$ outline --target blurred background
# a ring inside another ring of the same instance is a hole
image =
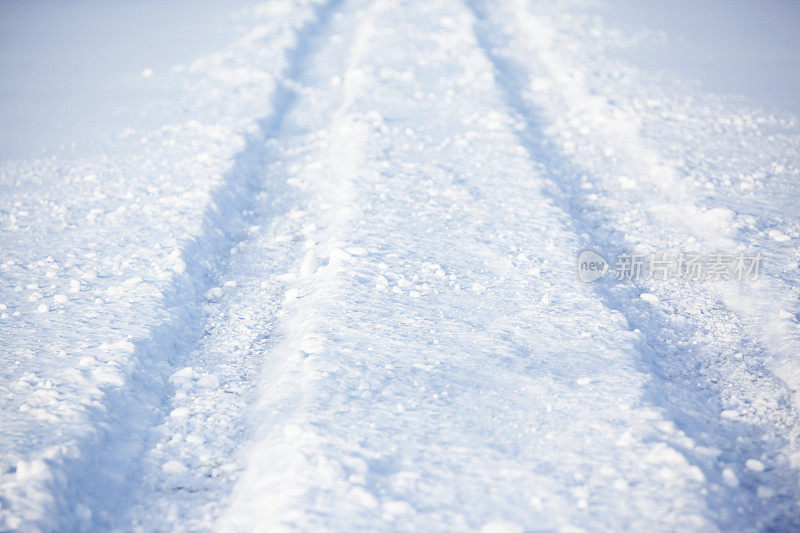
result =
[[[146,107],[170,100],[182,87],[180,77],[170,72],[173,66],[189,63],[200,56],[215,51],[237,36],[237,17],[243,7],[257,3],[252,0],[0,0],[0,160],[31,157],[56,150],[78,140],[93,145],[103,136],[118,132],[120,123],[136,128],[149,126]]]
[[[97,144],[104,136],[119,132],[120,124],[138,129],[150,126],[147,108],[169,101],[182,88],[181,79],[170,70],[218,48],[237,36],[237,21],[245,8],[258,0],[66,0],[0,0],[0,161],[31,157],[76,146]],[[586,4],[592,10],[627,33],[645,28],[664,33],[665,40],[619,54],[644,69],[665,69],[700,81],[710,93],[743,95],[751,104],[800,113],[800,0],[622,0]]]

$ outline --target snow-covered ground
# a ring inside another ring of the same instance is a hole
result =
[[[108,137],[115,137],[125,127],[148,128],[162,126],[168,118],[164,115],[181,95],[187,82],[173,68],[221,48],[235,37],[244,12],[234,8],[254,4],[253,0],[145,0],[110,2],[103,0],[4,0],[0,7],[0,160],[28,158],[66,151],[73,153],[104,147]]]
[[[0,216],[0,531],[644,531],[800,531],[800,140],[797,94],[800,17],[795,4],[746,3],[598,4],[578,0],[510,1],[273,0],[264,3],[236,2],[106,4],[82,0],[73,4],[0,3],[0,141]],[[578,279],[578,255],[588,248],[610,263],[611,272],[591,283]],[[725,21],[740,32],[727,48],[698,29],[696,20]],[[759,275],[721,275],[722,258],[758,259]],[[642,259],[646,275],[618,269],[625,257]],[[667,275],[647,276],[650,260],[667,260]],[[686,262],[703,254],[703,270],[691,277]],[[677,49],[698,55],[681,62]]]

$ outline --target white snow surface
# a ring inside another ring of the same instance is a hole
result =
[[[118,114],[104,143],[0,162],[0,531],[800,531],[800,132],[796,115],[778,106],[713,94],[693,80],[628,61],[665,35],[623,28],[608,11],[579,0],[509,1],[275,0],[242,8],[238,39],[171,71],[178,80],[140,121]],[[610,256],[622,252],[758,251],[764,258],[764,275],[756,281],[614,280],[579,282],[575,269],[577,253],[589,247]]]

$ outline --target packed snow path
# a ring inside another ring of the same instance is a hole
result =
[[[696,94],[675,80],[651,77],[602,55],[624,38],[568,3],[332,1],[315,3],[274,2],[254,12],[253,30],[227,50],[198,61],[191,69],[199,79],[175,125],[121,139],[112,153],[83,161],[37,160],[3,167],[2,226],[3,263],[0,530],[299,531],[790,530],[800,528],[798,360],[798,133],[795,119],[731,107],[723,100]],[[765,275],[757,283],[662,281],[580,283],[574,269],[577,252],[588,247],[611,252],[758,250],[765,256]]]

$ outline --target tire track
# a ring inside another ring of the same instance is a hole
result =
[[[305,20],[299,28],[286,27],[284,31],[293,33],[275,89],[270,98],[273,113],[259,123],[258,131],[247,135],[244,149],[238,154],[216,190],[211,194],[212,202],[203,215],[200,230],[181,251],[181,260],[185,268],[172,279],[162,296],[164,320],[144,337],[109,348],[125,354],[124,381],[120,386],[103,387],[102,399],[89,407],[86,418],[91,431],[48,452],[46,470],[38,473],[40,481],[27,478],[24,491],[46,491],[50,506],[28,514],[24,527],[43,530],[91,530],[114,526],[126,529],[133,526],[128,522],[119,522],[137,497],[142,498],[142,460],[147,450],[157,439],[153,432],[167,417],[170,404],[168,399],[175,391],[168,378],[185,365],[185,360],[205,334],[203,326],[206,294],[224,274],[233,246],[245,239],[252,221],[254,200],[264,188],[263,174],[270,152],[267,144],[292,106],[294,99],[293,81],[301,70],[315,40],[311,38],[321,31],[340,4],[339,0],[303,5]],[[277,218],[288,207],[277,202],[278,208],[269,215]]]
[[[711,289],[702,285],[658,287],[656,283],[625,286],[602,282],[595,284],[596,293],[610,307],[623,313],[631,328],[639,332],[642,369],[655,378],[649,386],[649,400],[694,441],[689,446],[667,432],[661,435],[699,466],[710,483],[707,507],[720,528],[763,527],[787,528],[798,520],[793,503],[797,494],[796,474],[789,465],[794,415],[786,388],[770,374],[765,362],[768,357],[762,345],[751,337],[745,320],[726,308]],[[541,162],[549,175],[551,198],[572,216],[574,224],[584,236],[583,246],[601,249],[610,258],[644,241],[670,252],[675,242],[683,242],[683,235],[693,235],[710,250],[714,248],[703,227],[692,227],[692,221],[702,220],[703,211],[692,203],[689,188],[666,174],[669,164],[637,137],[621,148],[604,141],[600,131],[593,140],[601,149],[610,145],[626,167],[610,168],[611,178],[637,167],[649,193],[631,203],[608,178],[561,151],[545,132],[545,110],[536,106],[530,87],[533,79],[543,88],[549,83],[567,103],[561,112],[578,116],[595,97],[580,87],[580,65],[558,65],[559,54],[547,48],[553,30],[544,23],[529,24],[526,37],[510,36],[500,24],[504,10],[478,0],[469,2],[476,19],[475,31],[509,105],[523,123],[520,138],[534,160]],[[756,481],[743,465],[752,456],[777,465],[772,474]],[[616,113],[607,112],[608,126],[634,131],[635,127]],[[522,3],[511,3],[517,24],[531,23]],[[665,304],[655,307],[644,303],[638,295],[654,291]],[[779,489],[781,505],[762,497],[764,485]],[[732,420],[719,415],[724,412],[755,412],[754,416]],[[516,56],[511,50],[523,49],[520,42],[532,43],[533,54]],[[732,355],[743,352],[751,356],[748,362],[737,361]],[[676,219],[663,210],[663,205],[674,206]],[[617,206],[610,212],[603,203]],[[710,334],[721,329],[723,336]],[[594,187],[585,187],[587,178]],[[519,57],[529,58],[525,65]]]

